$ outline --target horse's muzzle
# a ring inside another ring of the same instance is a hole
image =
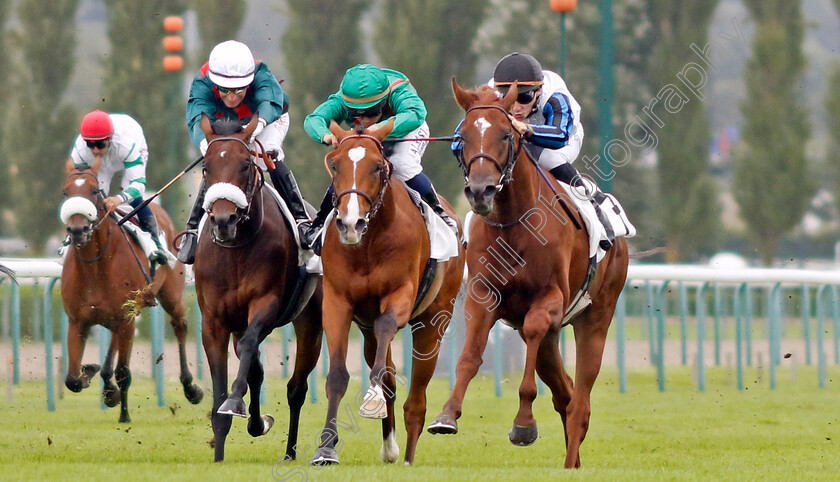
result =
[[[91,224],[86,224],[79,226],[76,225],[72,226],[67,225],[67,232],[70,238],[71,243],[77,248],[81,248],[87,245],[91,239],[93,230],[92,229]]]
[[[472,185],[468,184],[464,190],[465,196],[470,204],[473,211],[480,215],[485,216],[491,212],[493,208],[494,197],[498,191],[497,187],[492,184],[484,184]]]
[[[230,242],[234,240],[237,234],[237,226],[240,220],[239,214],[235,212],[228,214],[218,214],[210,213],[208,221],[210,222],[211,232],[216,240],[222,242]]]
[[[362,237],[368,228],[368,222],[362,218],[355,218],[355,220],[340,218],[335,218],[336,225],[341,243],[347,245],[357,245],[362,241]]]

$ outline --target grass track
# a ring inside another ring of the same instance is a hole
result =
[[[605,369],[594,389],[591,426],[581,453],[583,470],[563,471],[564,443],[561,420],[552,410],[548,392],[534,402],[541,438],[530,448],[513,447],[506,438],[518,405],[517,378],[505,382],[503,398],[495,398],[492,379],[476,379],[468,392],[458,436],[421,436],[414,467],[384,466],[378,457],[381,440],[379,422],[357,418],[359,432],[340,431],[344,444],[340,451],[341,465],[317,470],[300,460],[273,466],[284,450],[286,437],[285,383],[280,379],[269,380],[267,411],[278,420],[269,435],[255,439],[247,435],[244,420],[235,419],[226,446],[226,462],[212,463],[209,396],[197,407],[184,400],[177,381],[167,384],[167,407],[158,408],[151,379],[135,379],[130,396],[132,424],[117,424],[118,409],[99,410],[98,382],[81,394],[66,393],[54,412],[46,412],[43,382],[29,381],[14,389],[14,401],[0,403],[0,475],[3,480],[100,480],[143,481],[192,480],[273,480],[272,473],[280,480],[413,480],[840,480],[840,367],[831,367],[827,388],[818,388],[815,368],[799,367],[795,382],[780,372],[778,389],[770,391],[765,384],[753,383],[745,392],[736,391],[725,369],[708,369],[705,393],[693,389],[689,368],[669,368],[667,392],[657,392],[654,370],[633,371],[628,381],[628,393],[619,394],[616,371]],[[322,378],[319,382],[319,404],[303,406],[300,447],[310,455],[326,409]],[[436,415],[449,393],[447,379],[434,379],[430,388],[427,421]],[[398,442],[403,450],[405,434],[400,407],[397,420]],[[356,379],[347,391],[346,402],[360,389]],[[399,387],[398,405],[404,401],[405,387]],[[348,412],[341,411],[340,420],[349,420]],[[745,379],[754,380],[753,371]]]

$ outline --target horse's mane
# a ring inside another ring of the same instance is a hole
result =
[[[245,128],[241,120],[231,118],[223,117],[213,121],[211,124],[212,129],[215,134],[222,135],[228,135],[240,132]]]

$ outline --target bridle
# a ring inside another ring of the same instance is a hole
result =
[[[91,233],[97,230],[101,225],[105,217],[104,215],[100,216],[103,210],[102,205],[105,199],[102,191],[98,188],[99,182],[96,176],[92,173],[85,170],[79,170],[68,175],[68,178],[76,176],[88,176],[92,177],[97,187],[96,194],[97,202],[94,203],[97,210],[97,219],[89,224]],[[88,264],[101,260],[108,251],[111,238],[111,227],[109,224],[107,232],[105,246],[93,257],[88,259],[82,258],[76,249],[72,251],[81,262]]]
[[[496,185],[497,191],[501,191],[504,186],[513,182],[513,177],[512,172],[523,146],[522,140],[511,133],[506,140],[508,147],[508,158],[505,166],[493,156],[485,152],[481,151],[473,155],[469,160],[465,161],[463,154],[463,149],[458,150],[457,155],[458,161],[465,178],[465,183],[468,183],[470,169],[473,163],[480,159],[485,159],[491,162],[496,166],[500,173],[500,177]],[[471,111],[478,110],[495,109],[501,111],[504,115],[505,119],[511,124],[511,132],[515,132],[508,116],[508,112],[500,106],[494,105],[480,105],[471,107],[466,111],[465,118]]]
[[[235,224],[239,225],[250,219],[251,209],[255,196],[259,193],[264,182],[263,178],[259,173],[259,169],[252,157],[261,157],[266,163],[268,167],[273,167],[273,162],[271,158],[259,142],[255,141],[259,145],[261,152],[250,149],[247,143],[243,140],[237,137],[229,136],[213,138],[208,143],[208,151],[212,144],[217,142],[232,141],[238,142],[244,146],[250,155],[248,160],[249,164],[249,171],[248,180],[243,191],[246,198],[246,204],[244,208],[237,207],[236,210],[240,216]],[[232,248],[240,247],[252,241],[260,231],[264,218],[262,211],[260,214],[260,225],[255,231],[251,239],[249,239],[236,245],[231,245],[223,242],[217,239],[213,235],[213,242],[218,245],[223,247]],[[202,169],[202,176],[206,181],[206,167]],[[208,215],[212,211],[208,208]]]
[[[380,169],[380,186],[378,194],[374,200],[368,193],[358,189],[352,188],[341,191],[333,196],[333,209],[337,210],[341,198],[346,195],[353,194],[357,194],[367,201],[370,207],[363,219],[365,223],[362,234],[366,231],[369,224],[384,204],[384,197],[388,186],[392,171],[390,162],[382,156],[385,160],[384,169]],[[341,140],[339,146],[346,141],[350,139],[367,139],[372,141],[377,147],[380,154],[383,154],[383,145],[378,139],[372,136],[364,134],[357,134],[348,136]],[[334,185],[334,178],[327,164],[327,156],[324,161]]]

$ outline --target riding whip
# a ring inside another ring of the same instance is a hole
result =
[[[153,195],[146,199],[139,205],[123,217],[116,222],[120,226],[146,206],[159,195],[167,189],[196,165],[204,159],[204,155],[201,155],[180,172],[180,173],[160,189]]]

